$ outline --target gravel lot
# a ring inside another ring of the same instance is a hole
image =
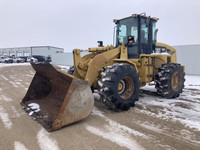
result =
[[[186,82],[184,91],[179,98],[173,99],[164,99],[154,94],[148,94],[145,92],[140,93],[140,100],[136,102],[136,106],[128,111],[122,112],[113,112],[107,109],[102,103],[95,101],[95,105],[92,114],[85,120],[63,128],[57,131],[49,133],[44,129],[35,121],[21,108],[20,103],[28,88],[34,74],[34,71],[29,64],[5,64],[7,65],[0,64],[0,136],[0,150],[64,150],[68,149],[75,150],[79,149],[84,150],[91,150],[95,149],[106,150],[124,150],[128,149],[133,150],[177,150],[200,150],[200,76],[186,76]],[[144,90],[156,91],[154,87],[147,86],[142,88]]]

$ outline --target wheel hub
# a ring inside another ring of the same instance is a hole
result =
[[[174,90],[178,90],[180,88],[181,82],[181,77],[179,73],[177,72],[173,74],[172,79],[172,87]]]
[[[125,77],[124,77],[119,81],[118,86],[118,92],[119,96],[125,100],[131,97],[134,91],[134,83],[132,78],[127,76]]]
[[[121,94],[124,92],[126,84],[125,84],[124,80],[120,80],[119,84],[118,85],[118,93]]]

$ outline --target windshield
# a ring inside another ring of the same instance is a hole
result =
[[[121,45],[122,42],[125,42],[126,45],[127,42],[127,37],[131,35],[132,36],[134,37],[134,41],[137,42],[138,40],[138,23],[137,18],[126,18],[128,19],[121,20],[117,23],[116,38],[116,46]]]

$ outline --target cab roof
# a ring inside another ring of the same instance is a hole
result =
[[[127,19],[132,17],[135,18],[139,16],[147,18],[150,17],[150,19],[157,21],[156,22],[160,19],[155,17],[146,16],[146,13],[142,13],[140,14],[134,14],[128,17],[127,17],[120,19],[115,19],[113,20],[115,23],[122,20]]]

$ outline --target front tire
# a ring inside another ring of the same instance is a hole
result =
[[[179,96],[182,91],[184,87],[184,85],[185,77],[184,79],[185,74],[183,70],[183,66],[182,68],[180,64],[173,63],[169,63],[167,64],[163,64],[161,68],[159,68],[158,72],[155,77],[156,86],[157,92],[158,94],[165,98],[175,98]]]
[[[134,67],[130,65],[125,63],[119,63],[121,64],[116,63],[118,64],[114,64],[111,66],[107,67],[105,71],[101,73],[101,78],[98,82],[98,83],[100,87],[100,92],[103,96],[104,98],[103,100],[108,107],[114,110],[128,110],[129,108],[134,106],[135,101],[139,99],[140,84],[139,75]]]

